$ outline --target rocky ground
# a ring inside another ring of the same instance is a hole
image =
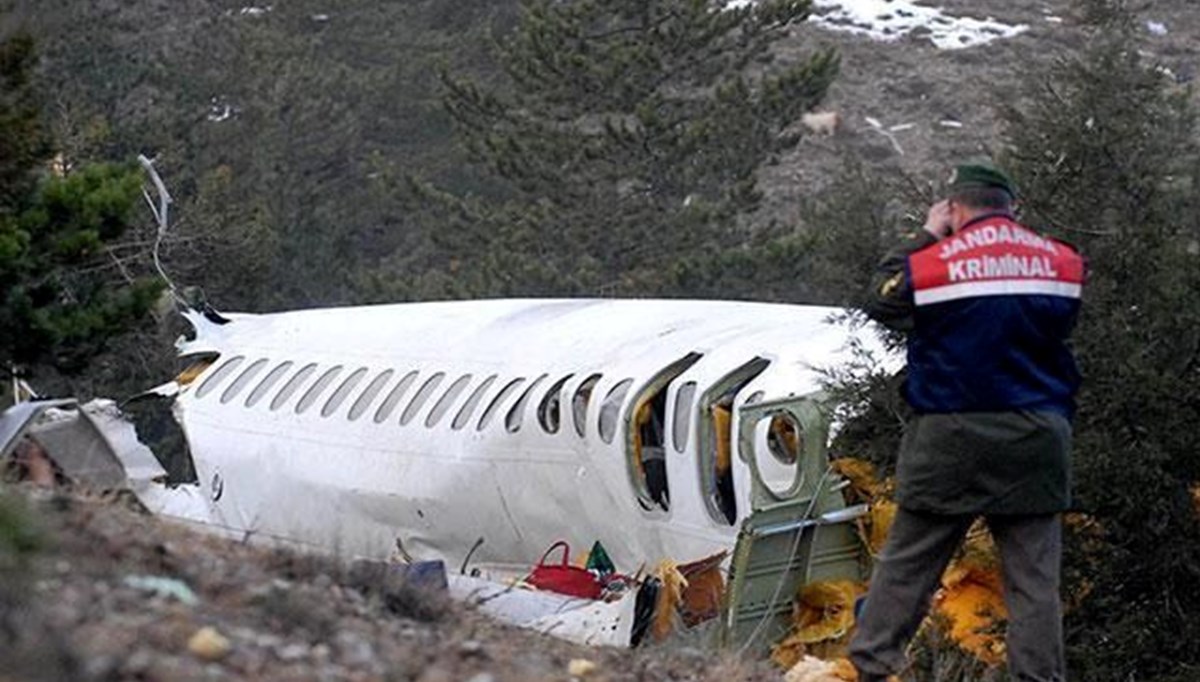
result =
[[[887,43],[807,24],[797,27],[779,51],[782,59],[799,59],[816,48],[835,47],[841,56],[841,72],[821,109],[840,113],[841,124],[834,136],[810,135],[761,175],[766,215],[791,225],[799,221],[800,205],[849,163],[897,171],[920,185],[945,180],[954,162],[975,155],[1000,153],[1002,125],[997,106],[1018,100],[1041,81],[1040,71],[1084,44],[1085,34],[1081,27],[1080,3],[1073,0],[945,0],[920,4],[943,7],[948,15],[997,20],[1005,24],[1029,27],[1019,35],[964,49],[938,49],[921,30]],[[1186,87],[1192,86],[1200,63],[1200,6],[1189,0],[1151,0],[1134,4],[1144,55],[1169,71],[1163,75]],[[891,133],[890,139],[871,124],[872,120]]]
[[[439,595],[381,581],[330,560],[221,540],[148,516],[127,500],[8,487],[0,490],[0,652],[0,682],[47,680],[411,680],[423,682],[490,682],[548,680],[780,680],[781,673],[765,663],[737,662],[695,649],[633,651],[579,647],[552,638],[500,625]],[[13,548],[35,544],[14,539],[13,509],[34,523],[42,548],[17,561]]]

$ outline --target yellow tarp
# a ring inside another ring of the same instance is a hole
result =
[[[933,610],[950,624],[949,636],[964,650],[991,666],[1004,662],[1003,626],[1006,616],[997,550],[985,525],[977,524],[969,532],[963,548],[944,574],[941,589],[935,596]],[[831,582],[805,585],[796,597],[793,614],[794,628],[788,636],[773,648],[772,659],[786,669],[792,669],[810,655],[830,659],[844,654],[853,630],[853,604],[866,588],[853,583]],[[879,480],[873,466],[865,461],[845,458],[832,462],[834,470],[849,480],[849,502],[870,504],[870,513],[860,521],[859,530],[864,543],[872,554],[878,557],[897,512],[897,504],[890,499],[894,486],[890,480]],[[1195,492],[1200,505],[1200,485]]]
[[[802,587],[793,604],[793,617],[794,628],[791,634],[772,649],[772,660],[786,669],[790,669],[806,655],[813,655],[826,659],[844,655],[854,624],[854,606],[857,598],[865,592],[864,586],[859,583],[844,580],[810,583]]]

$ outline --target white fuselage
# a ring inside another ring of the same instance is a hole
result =
[[[732,393],[733,443],[737,443],[737,408],[749,399],[808,395],[820,389],[820,370],[846,358],[848,341],[857,335],[873,345],[874,336],[828,321],[835,309],[734,302],[574,300],[500,300],[409,304],[236,316],[223,325],[192,315],[196,338],[181,345],[181,354],[216,356],[216,360],[178,395],[176,408],[191,448],[205,508],[179,514],[235,532],[267,536],[354,556],[388,556],[399,542],[414,559],[441,558],[456,566],[480,537],[484,540],[473,561],[527,566],[557,539],[567,540],[578,553],[601,541],[622,572],[668,557],[689,560],[730,548],[749,506],[750,473],[740,451],[733,459],[732,481],[737,511],[733,523],[714,509],[701,477],[705,455],[699,451],[708,390],[758,358],[758,369]],[[640,389],[686,357],[666,382],[663,432],[670,510],[639,502],[629,429]],[[764,477],[787,478],[789,467],[768,457],[758,459]]]

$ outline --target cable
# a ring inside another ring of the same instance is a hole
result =
[[[780,576],[770,601],[760,620],[746,641],[738,650],[737,655],[740,659],[761,633],[775,607],[782,592],[788,571],[784,571]],[[823,491],[824,484],[828,479],[833,470],[832,465],[828,465],[818,481],[813,495],[801,520],[810,519]],[[797,555],[807,525],[797,529],[786,565],[790,568]]]

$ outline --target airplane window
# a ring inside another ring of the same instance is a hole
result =
[[[493,374],[484,380],[472,393],[457,414],[452,423],[452,429],[459,430],[463,428],[469,421],[474,411],[487,391],[497,378],[497,375]]]
[[[735,523],[738,514],[733,471],[733,464],[736,458],[736,444],[733,439],[734,401],[738,393],[748,384],[768,368],[770,362],[763,358],[754,358],[724,377],[706,391],[700,399],[701,439],[698,450],[701,458],[701,477],[707,509],[714,521],[731,525]]]
[[[626,395],[633,382],[631,377],[620,382],[609,391],[601,405],[599,419],[599,433],[604,443],[611,443],[617,430],[619,414]]]
[[[352,406],[348,415],[349,421],[355,421],[361,417],[370,406],[390,378],[395,374],[394,370],[389,369],[383,371],[371,381],[363,392],[356,400]]]
[[[335,380],[342,370],[342,366],[338,365],[329,369],[322,375],[317,380],[300,399],[295,409],[296,414],[302,414],[313,405],[327,387]]]
[[[253,390],[248,397],[244,405],[248,408],[255,406],[286,373],[295,364],[291,361],[285,361],[270,371],[267,375]]]
[[[316,371],[317,367],[316,363],[310,363],[299,370],[288,380],[280,391],[272,400],[269,408],[273,411],[278,410],[282,405],[288,401],[291,397],[309,377]]]
[[[584,437],[586,432],[586,417],[591,395],[596,385],[603,376],[598,373],[590,376],[583,381],[577,389],[572,399],[572,411],[576,432],[580,437]]]
[[[418,371],[414,370],[405,375],[389,393],[377,411],[373,418],[375,423],[382,423],[388,419],[406,393],[408,389],[418,376]]]
[[[477,431],[482,431],[489,423],[505,399],[522,385],[526,380],[523,378],[517,378],[505,385],[488,406],[481,417],[477,427]]]
[[[666,461],[666,405],[669,384],[702,358],[699,353],[689,353],[658,372],[637,391],[630,410],[630,428],[625,435],[627,465],[639,504],[647,510],[657,507],[665,511],[670,509],[670,493]]]
[[[696,382],[690,381],[685,383],[679,388],[676,398],[673,425],[673,436],[674,446],[677,452],[684,453],[688,439],[691,416],[693,412],[692,406],[697,386]]]
[[[450,408],[454,402],[468,386],[472,378],[472,374],[466,374],[455,381],[446,391],[432,409],[425,422],[427,427],[432,427],[436,425]]]
[[[222,381],[236,370],[241,365],[245,358],[242,356],[236,356],[228,361],[220,367],[207,378],[199,388],[196,395],[197,399],[202,398],[215,389]]]
[[[539,405],[538,414],[538,420],[544,430],[551,435],[558,432],[561,420],[561,395],[563,386],[574,374],[568,374],[556,382],[548,391]]]
[[[223,393],[220,400],[222,404],[226,404],[233,400],[257,375],[267,364],[268,360],[264,358],[256,361],[246,368],[237,378],[234,382],[229,385]]]
[[[509,411],[505,420],[506,428],[509,433],[517,433],[520,429],[523,419],[525,408],[531,395],[537,388],[547,377],[548,375],[543,374],[534,381],[524,392],[518,400]]]
[[[367,367],[361,367],[348,376],[332,395],[323,407],[321,413],[322,417],[328,417],[334,413],[341,406],[348,396],[361,381],[368,371]]]
[[[777,460],[786,465],[794,465],[797,461],[803,445],[803,430],[791,415],[776,415],[771,419],[767,437],[768,449]]]
[[[416,414],[423,406],[445,377],[445,373],[439,372],[431,376],[422,386],[414,396],[412,400],[401,415],[400,424],[402,426],[406,425],[414,418]]]

